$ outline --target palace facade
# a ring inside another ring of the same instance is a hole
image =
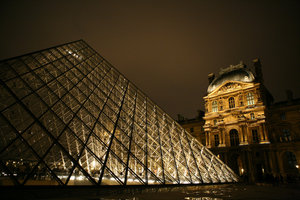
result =
[[[180,120],[179,122],[186,130],[191,132],[199,141],[211,150],[237,173],[247,181],[261,181],[275,178],[289,181],[297,179],[299,174],[300,144],[299,140],[300,134],[300,99],[292,99],[292,92],[288,92],[288,100],[283,102],[273,103],[273,97],[264,85],[264,83],[260,60],[254,59],[252,68],[240,63],[234,66],[233,65],[221,70],[217,76],[213,74],[208,75],[209,83],[207,94],[204,98],[205,106],[205,114],[203,118],[199,117],[192,120]]]

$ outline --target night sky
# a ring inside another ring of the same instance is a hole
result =
[[[257,57],[261,59],[266,87],[270,90],[276,101],[286,100],[285,90],[290,88],[294,93],[294,97],[300,98],[300,83],[299,79],[300,65],[300,1],[227,1],[187,1],[166,1],[162,0],[156,1],[94,1],[90,0],[80,1],[73,0],[57,1],[22,1],[0,0],[0,60],[76,40],[83,39],[118,69],[122,73],[142,90],[163,109],[175,119],[178,112],[189,118],[196,117],[198,108],[203,110],[203,98],[206,94],[208,83],[207,75],[212,72],[218,73],[219,69],[243,61],[246,65],[251,65],[252,60]]]

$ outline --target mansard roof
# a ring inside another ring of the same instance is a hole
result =
[[[255,78],[253,73],[244,65],[241,63],[235,66],[231,66],[227,68],[221,70],[219,74],[210,84],[207,91],[209,93],[213,92],[216,89],[221,85],[227,81],[236,81],[245,82],[247,83],[254,82]]]

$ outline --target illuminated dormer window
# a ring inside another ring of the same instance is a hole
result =
[[[213,101],[212,104],[212,112],[218,112],[218,105],[217,101]]]
[[[232,96],[231,98],[229,98],[228,102],[229,100],[229,108],[235,108],[235,100]]]
[[[246,95],[247,100],[247,104],[250,105],[254,105],[254,97],[253,92],[252,94],[251,92]]]

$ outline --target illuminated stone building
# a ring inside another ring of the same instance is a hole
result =
[[[200,142],[209,148],[238,174],[249,181],[259,181],[274,177],[288,179],[291,177],[297,177],[299,172],[299,163],[296,162],[300,157],[299,135],[300,131],[300,101],[292,99],[290,94],[289,101],[285,102],[273,103],[273,98],[263,84],[263,77],[259,58],[253,61],[254,67],[250,68],[242,63],[221,70],[217,77],[213,74],[209,74],[209,83],[207,94],[204,98],[205,104],[205,115],[203,119],[185,120],[179,121],[185,129],[193,134],[193,131],[200,130],[196,135]]]
[[[187,132],[148,97],[86,43],[81,40],[6,60],[0,61],[0,185],[117,185],[184,184],[196,184],[234,182],[238,180],[236,174],[219,159]]]
[[[206,135],[206,146],[211,149],[222,159],[232,167],[235,171],[241,175],[247,170],[252,175],[259,171],[264,172],[268,161],[266,157],[267,152],[255,151],[259,148],[263,148],[270,143],[269,136],[266,126],[266,112],[267,106],[272,98],[263,85],[263,79],[261,71],[261,66],[259,60],[254,60],[255,72],[242,63],[221,70],[216,78],[213,73],[209,75],[209,81],[208,94],[204,97],[205,105],[205,123],[204,128]],[[251,159],[253,153],[260,159]],[[262,174],[259,174],[257,178],[259,179]]]
[[[270,139],[271,143],[270,148],[273,152],[273,159],[277,160],[278,165],[274,164],[272,167],[272,174],[281,174],[288,181],[293,181],[298,177],[299,181],[300,141],[300,98],[294,100],[291,91],[287,91],[287,100],[275,103],[270,106],[268,113],[268,126],[270,134]]]

